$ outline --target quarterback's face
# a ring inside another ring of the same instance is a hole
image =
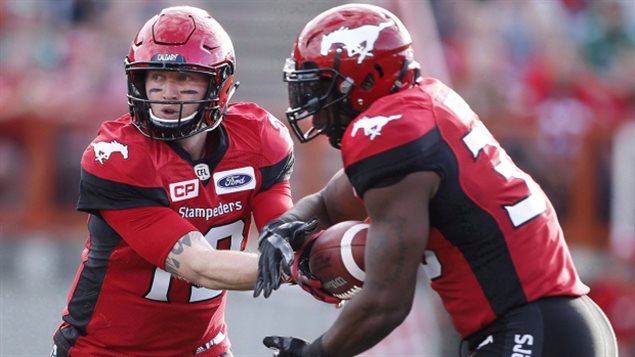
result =
[[[150,101],[190,101],[201,100],[205,96],[209,82],[208,77],[204,74],[189,72],[159,71],[148,71],[145,82],[146,94]],[[197,103],[180,105],[176,103],[172,104],[151,103],[151,108],[154,115],[164,119],[175,119],[187,117],[196,111],[199,106]]]

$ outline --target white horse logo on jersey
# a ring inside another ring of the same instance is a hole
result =
[[[381,31],[390,26],[395,24],[393,20],[375,25],[364,25],[358,28],[350,29],[347,27],[342,27],[330,33],[323,36],[321,44],[321,55],[325,56],[333,44],[342,44],[347,51],[349,57],[359,55],[357,63],[360,64],[368,56],[372,56],[374,45]]]
[[[108,160],[113,152],[119,152],[125,160],[128,158],[128,150],[127,146],[120,143],[115,140],[110,141],[112,142],[107,142],[103,141],[95,143],[90,144],[93,148],[95,156],[95,160],[100,162],[100,164],[104,164],[104,160]]]
[[[383,116],[367,117],[365,116],[357,121],[353,125],[353,129],[351,133],[351,137],[354,137],[359,129],[363,129],[363,134],[367,136],[373,141],[376,136],[381,135],[382,128],[389,122],[401,118],[402,116],[400,113],[399,115]]]

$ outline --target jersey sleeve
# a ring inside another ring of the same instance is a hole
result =
[[[169,201],[167,195],[161,184],[155,181],[157,176],[153,174],[156,170],[148,154],[149,148],[143,145],[143,141],[130,135],[126,136],[124,130],[117,130],[106,126],[102,126],[100,133],[94,141],[84,151],[81,162],[81,174],[77,210],[93,213],[101,209],[122,209],[153,206],[169,206]]]
[[[165,260],[177,241],[187,233],[198,230],[191,223],[184,219],[171,209],[160,207],[145,207],[120,210],[101,210],[100,214],[110,227],[118,233],[134,251],[146,260],[162,269],[165,269]]]
[[[268,222],[280,216],[292,207],[293,205],[291,190],[289,181],[287,180],[275,184],[269,189],[265,191],[262,191],[255,195],[252,205],[254,219],[258,232]]]
[[[342,153],[345,170],[358,196],[362,197],[367,190],[372,188],[389,186],[399,181],[409,174],[418,171],[441,171],[438,166],[432,158],[438,155],[442,141],[440,134],[435,125],[434,115],[425,105],[408,103],[402,100],[395,102],[384,103],[378,108],[372,108],[362,116],[357,118],[348,127],[342,142]]]

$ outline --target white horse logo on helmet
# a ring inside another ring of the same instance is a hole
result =
[[[127,146],[120,143],[115,140],[110,141],[112,142],[107,142],[103,141],[89,144],[93,147],[95,156],[95,160],[100,162],[100,164],[104,164],[104,160],[108,160],[113,152],[119,152],[125,160],[128,158],[128,150]]]
[[[402,116],[400,113],[399,115],[383,116],[367,117],[365,116],[357,121],[353,125],[353,129],[351,133],[351,137],[354,137],[359,129],[363,129],[363,134],[367,136],[373,141],[376,136],[381,135],[382,128],[389,122],[401,118]]]
[[[349,57],[359,55],[357,63],[360,64],[368,56],[372,56],[374,45],[381,31],[385,28],[394,25],[394,21],[393,20],[375,25],[365,25],[352,29],[346,27],[342,27],[322,37],[321,48],[320,54],[325,56],[333,44],[342,44],[347,51]]]

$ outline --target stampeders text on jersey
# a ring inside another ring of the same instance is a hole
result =
[[[215,207],[195,207],[195,208],[186,206],[180,207],[178,210],[179,214],[184,218],[203,218],[207,220],[211,218],[216,217],[233,212],[234,211],[239,211],[243,209],[243,205],[241,201],[236,201],[228,203],[220,203]]]

